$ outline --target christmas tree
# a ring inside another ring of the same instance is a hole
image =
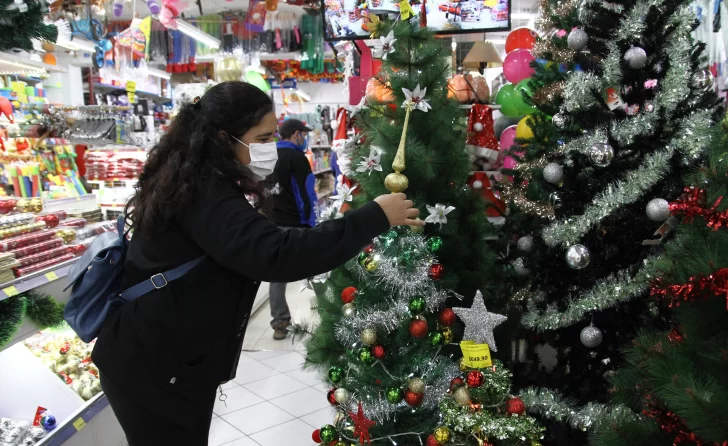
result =
[[[670,205],[672,215],[683,220],[676,228],[676,240],[668,245],[657,263],[661,276],[652,282],[651,296],[672,308],[674,313],[669,331],[642,331],[624,353],[628,363],[610,378],[613,388],[613,402],[634,409],[607,423],[600,423],[592,443],[605,446],[623,444],[628,437],[630,443],[655,445],[692,444],[726,444],[728,437],[728,289],[728,202],[724,199],[728,189],[728,129],[725,123],[714,141],[708,166],[693,176],[692,186],[685,189],[684,194]]]
[[[0,35],[0,51],[5,51],[19,49],[28,51],[33,49],[33,40],[38,40],[50,42],[55,42],[58,36],[58,28],[53,24],[44,23],[44,19],[47,9],[44,0],[27,0],[18,3],[13,0],[0,0],[0,10],[2,14],[0,18],[0,29],[4,30]]]
[[[606,402],[610,386],[607,376],[622,360],[618,349],[632,340],[640,326],[660,327],[665,321],[663,308],[647,298],[652,280],[659,274],[658,253],[669,242],[672,225],[668,203],[683,192],[683,174],[703,158],[717,104],[710,71],[700,69],[700,58],[704,45],[691,41],[695,18],[686,0],[646,0],[607,2],[592,0],[543,0],[540,23],[545,35],[534,47],[535,71],[530,82],[531,100],[538,110],[524,120],[519,145],[511,150],[519,165],[505,172],[512,180],[502,185],[502,195],[511,205],[506,227],[516,241],[507,252],[515,281],[511,294],[512,304],[522,307],[523,339],[531,345],[526,360],[516,368],[518,386],[539,386],[523,394],[527,406],[549,417],[572,422],[575,432],[552,423],[547,428],[552,444],[583,444],[587,441],[580,431],[591,427],[590,415],[599,409],[587,403]],[[566,402],[585,405],[584,417],[576,417]]]
[[[374,444],[433,445],[470,442],[509,445],[537,442],[542,434],[534,419],[524,415],[523,401],[510,395],[511,372],[489,354],[498,350],[492,333],[507,317],[487,311],[486,306],[499,274],[494,254],[484,242],[491,229],[486,219],[483,197],[467,187],[469,161],[464,149],[466,112],[447,97],[447,79],[450,69],[444,48],[436,42],[431,31],[402,20],[395,25],[381,22],[376,29],[382,35],[377,44],[384,60],[382,70],[373,81],[379,87],[367,95],[367,104],[354,115],[359,133],[338,158],[345,174],[354,182],[346,180],[338,187],[339,205],[357,207],[384,193],[405,191],[426,218],[426,228],[395,228],[377,238],[360,256],[330,274],[310,280],[317,292],[316,305],[320,321],[314,329],[299,325],[295,331],[311,333],[307,346],[307,365],[318,368],[332,387],[327,397],[337,413],[332,422],[313,433],[314,440],[327,444],[370,443]],[[462,341],[467,354],[463,360],[456,342]]]

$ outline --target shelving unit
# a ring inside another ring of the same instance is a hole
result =
[[[98,83],[92,83],[92,89],[94,92],[105,93],[117,93],[121,94],[127,92],[126,88],[119,86],[109,85]],[[150,99],[153,101],[163,104],[169,103],[173,99],[158,95],[153,93],[137,90],[136,89],[135,94],[140,97]]]

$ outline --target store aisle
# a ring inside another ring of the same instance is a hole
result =
[[[311,434],[313,430],[331,422],[334,413],[326,400],[327,389],[315,372],[302,370],[303,357],[303,344],[297,340],[294,344],[290,340],[274,341],[269,323],[269,306],[265,303],[250,321],[236,379],[223,387],[227,397],[226,404],[216,401],[209,440],[209,446],[306,446],[313,445]],[[287,296],[294,321],[311,320],[314,316],[310,308],[313,294],[309,289],[302,293],[299,282],[288,285]]]

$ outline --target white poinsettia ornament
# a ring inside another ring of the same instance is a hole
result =
[[[437,204],[434,206],[426,205],[427,210],[429,214],[424,221],[427,223],[439,224],[441,225],[447,223],[447,215],[456,208],[453,206],[448,206],[441,204]]]
[[[405,95],[406,99],[403,104],[402,108],[410,108],[420,110],[426,113],[431,107],[427,100],[425,99],[427,88],[421,89],[419,84],[417,84],[416,88],[412,91],[402,87],[402,90]]]
[[[361,173],[366,172],[370,174],[375,170],[380,172],[383,170],[380,164],[382,149],[375,147],[371,147],[370,152],[368,157],[362,157],[362,160],[356,170]]]
[[[395,39],[393,31],[390,31],[387,36],[384,36],[380,38],[379,42],[377,42],[377,46],[382,53],[382,59],[385,60],[387,59],[387,56],[395,51],[394,44],[397,39]]]
[[[337,196],[333,206],[338,209],[346,202],[351,202],[353,199],[353,193],[357,186],[355,185],[351,188],[343,182],[337,185]]]

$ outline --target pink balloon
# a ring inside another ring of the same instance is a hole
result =
[[[513,125],[506,128],[502,133],[499,142],[501,152],[505,152],[505,151],[509,150],[514,143],[516,136],[516,129],[517,125]]]
[[[514,158],[510,156],[506,156],[503,162],[503,168],[508,169],[512,169],[516,167],[518,163],[517,162]]]
[[[509,82],[516,84],[522,80],[531,76],[536,71],[529,65],[535,59],[530,50],[524,49],[517,49],[508,54],[505,59],[503,66],[503,74]]]

